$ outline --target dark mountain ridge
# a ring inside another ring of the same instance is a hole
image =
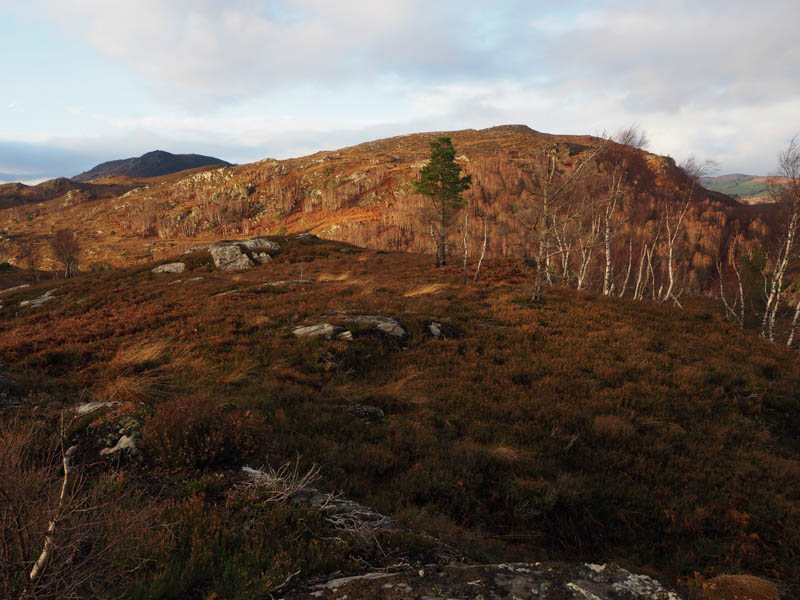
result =
[[[104,177],[119,175],[124,175],[132,177],[154,177],[210,165],[232,166],[232,163],[213,157],[195,154],[174,154],[160,150],[156,150],[137,157],[109,161],[98,165],[72,178],[74,181],[87,182]]]

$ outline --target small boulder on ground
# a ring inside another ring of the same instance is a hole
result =
[[[152,272],[157,274],[162,273],[182,273],[185,269],[185,263],[179,262],[175,262],[161,265],[156,267],[151,270]]]
[[[464,333],[461,329],[450,324],[439,321],[427,321],[425,324],[428,333],[435,338],[444,339],[456,339],[464,337]]]

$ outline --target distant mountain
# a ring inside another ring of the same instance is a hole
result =
[[[146,178],[160,176],[200,167],[213,165],[226,166],[232,166],[232,164],[217,158],[194,154],[173,154],[165,151],[157,150],[145,154],[139,157],[109,161],[98,165],[91,169],[72,178],[74,181],[87,182],[104,177],[121,175]]]

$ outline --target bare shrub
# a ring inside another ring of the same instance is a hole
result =
[[[51,247],[57,258],[64,266],[65,272],[65,278],[71,277],[78,264],[78,255],[80,251],[80,246],[74,232],[70,229],[61,229],[56,232],[54,237],[51,241]]]
[[[265,467],[261,469],[254,469],[247,467],[242,468],[250,477],[249,481],[245,483],[245,487],[256,487],[267,491],[265,502],[284,503],[299,492],[308,488],[319,479],[319,467],[315,464],[306,472],[300,471],[300,457],[291,462],[287,462],[277,469],[270,467]]]
[[[77,597],[109,597],[113,591],[123,589],[133,581],[135,572],[141,565],[140,559],[159,538],[151,528],[159,519],[154,506],[128,491],[123,475],[107,475],[91,483],[83,477],[80,465],[71,465],[71,452],[57,449],[54,443],[43,441],[41,432],[33,423],[11,423],[0,428],[0,565],[0,598],[58,599]]]

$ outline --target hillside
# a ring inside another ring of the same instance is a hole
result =
[[[701,180],[703,187],[711,191],[719,192],[738,199],[743,202],[750,204],[755,204],[769,201],[768,186],[770,178],[762,176],[754,176],[739,174],[731,174],[714,177],[706,178]]]
[[[42,205],[36,215],[11,211],[0,213],[0,223],[20,239],[40,240],[54,227],[74,228],[83,245],[82,264],[122,266],[166,256],[201,242],[242,235],[310,232],[323,237],[377,249],[430,252],[433,248],[428,199],[413,193],[410,184],[429,155],[429,142],[438,133],[421,133],[374,141],[352,147],[281,161],[270,159],[250,164],[195,173],[165,181],[152,181],[118,198],[67,208],[54,203]],[[583,161],[588,161],[586,183],[588,193],[601,195],[614,160],[624,162],[624,200],[616,214],[618,234],[611,248],[620,273],[631,251],[637,258],[644,246],[654,241],[665,206],[678,206],[686,194],[690,204],[681,232],[682,258],[681,284],[688,292],[703,293],[713,284],[712,260],[732,230],[738,229],[748,236],[771,231],[772,208],[743,206],[726,196],[695,187],[671,159],[586,136],[563,136],[540,133],[524,126],[501,126],[487,129],[449,132],[465,170],[473,176],[473,187],[467,193],[467,242],[475,250],[482,242],[485,224],[488,256],[522,257],[533,251],[533,239],[518,216],[538,204],[535,171],[543,156],[556,156],[560,173],[567,174]],[[55,270],[57,266],[43,246],[41,268]],[[15,245],[5,246],[7,260],[15,261]],[[597,285],[598,275],[594,264],[590,274],[591,285]],[[590,160],[601,146],[605,153]],[[453,224],[454,233],[463,225]]]
[[[136,178],[151,178],[206,166],[232,166],[231,163],[212,157],[194,154],[174,154],[159,150],[155,150],[138,157],[108,161],[100,164],[87,171],[73,177],[73,181],[87,182],[102,178],[121,175]]]
[[[406,598],[403,589],[450,598],[474,588],[490,597],[487,580],[521,583],[538,573],[553,598],[573,597],[576,586],[600,595],[595,579],[607,560],[700,594],[704,582],[721,573],[748,573],[779,582],[787,597],[797,597],[800,510],[799,365],[795,353],[739,330],[722,319],[710,299],[686,297],[685,309],[553,287],[540,304],[528,301],[532,274],[517,261],[491,259],[480,283],[462,287],[459,268],[435,269],[429,256],[365,249],[303,235],[254,240],[177,254],[154,263],[38,284],[3,295],[0,313],[0,402],[5,410],[0,431],[0,485],[17,520],[0,518],[0,549],[13,558],[0,562],[0,595],[19,598],[21,581],[38,555],[62,482],[59,434],[62,430],[71,466],[70,494],[56,529],[59,540],[38,591],[73,589],[92,597],[171,598],[337,597],[337,585],[359,597],[342,577],[403,572],[380,588],[365,578],[361,597]],[[235,254],[263,264],[234,272],[215,267]],[[557,592],[559,574],[572,569],[572,591]],[[319,469],[316,483],[298,481],[314,464]],[[504,563],[506,571],[489,576],[487,564]]]
[[[33,186],[29,186],[21,183],[0,184],[0,210],[24,205],[41,203],[56,199],[60,199],[69,205],[91,199],[106,199],[116,197],[129,191],[136,186],[128,182],[120,182],[100,184],[91,184],[78,182],[65,178],[57,178],[52,180],[48,180]]]

